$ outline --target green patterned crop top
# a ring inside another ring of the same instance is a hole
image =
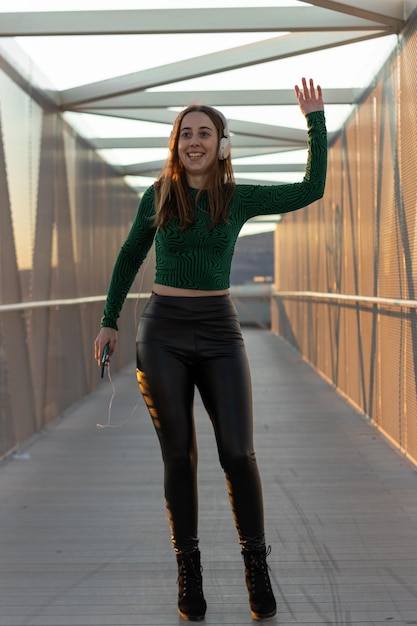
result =
[[[317,111],[306,115],[308,127],[308,156],[305,174],[302,182],[268,186],[237,184],[229,210],[229,220],[210,228],[210,218],[207,207],[207,194],[201,194],[195,210],[195,223],[185,230],[179,230],[177,220],[172,220],[165,229],[156,231],[150,218],[155,214],[154,201],[154,186],[148,188],[141,199],[135,219],[126,240],[122,246],[114,267],[101,326],[117,329],[117,321],[124,302],[138,271],[155,239],[156,269],[155,283],[180,288],[208,290],[223,290],[229,287],[231,265],[235,244],[240,231],[245,222],[254,216],[285,213],[304,207],[321,198],[324,192],[327,164],[327,138],[324,111]],[[198,190],[191,190],[195,197]]]

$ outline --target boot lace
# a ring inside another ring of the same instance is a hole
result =
[[[266,561],[266,557],[271,553],[271,548],[270,546],[265,550],[249,553],[249,575],[251,584],[252,592],[263,591],[272,592],[270,580],[268,572],[269,567]]]
[[[187,595],[192,596],[199,595],[203,595],[201,574],[203,570],[202,566],[198,567],[191,556],[183,556],[179,562],[177,582],[181,584],[181,593],[184,598]]]

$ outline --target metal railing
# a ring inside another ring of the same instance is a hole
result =
[[[357,295],[339,294],[327,292],[299,291],[275,291],[272,295],[284,298],[305,299],[342,302],[355,303],[372,304],[389,307],[400,308],[408,308],[417,309],[417,300],[367,296],[361,295]]]
[[[57,307],[70,306],[84,304],[100,303],[100,302],[104,303],[106,299],[106,295],[99,295],[97,296],[74,298],[64,298],[52,300],[34,301],[6,304],[0,305],[0,313],[3,313],[36,309],[41,309]],[[151,293],[142,293],[140,294],[128,294],[126,298],[135,300],[140,299],[148,299]]]

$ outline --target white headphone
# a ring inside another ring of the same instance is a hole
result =
[[[218,160],[223,160],[227,159],[231,152],[231,147],[230,133],[227,121],[224,115],[218,110],[212,107],[213,109],[218,115],[222,121],[223,125],[223,136],[220,141],[219,146]]]

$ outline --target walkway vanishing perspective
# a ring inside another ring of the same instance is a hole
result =
[[[264,486],[267,540],[273,549],[269,560],[278,602],[278,614],[268,624],[349,625],[417,624],[417,469],[395,450],[283,341],[265,330],[245,330],[254,388],[256,450]],[[97,429],[96,423],[106,424],[112,391],[110,381],[105,378],[98,391],[78,404],[23,449],[0,464],[0,626],[177,626],[181,623],[176,610],[176,563],[170,544],[162,491],[162,464],[157,440],[143,401],[139,398],[133,365],[113,378],[116,391],[112,407],[111,424],[123,423],[140,399],[131,421],[119,428]],[[250,615],[241,557],[210,423],[197,397],[196,420],[199,445],[200,529],[204,584],[208,607],[205,625],[253,625]]]

